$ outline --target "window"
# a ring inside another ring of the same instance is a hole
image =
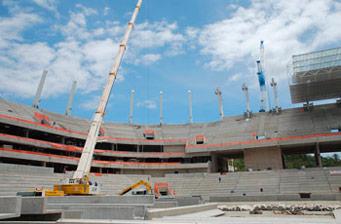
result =
[[[143,136],[148,140],[153,140],[155,138],[155,134],[154,130],[149,129],[145,129],[147,130],[144,130]]]
[[[205,142],[205,136],[203,135],[198,135],[195,137],[196,143],[197,144],[204,144]]]

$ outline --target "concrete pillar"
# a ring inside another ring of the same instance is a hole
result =
[[[188,104],[189,109],[188,107],[189,113],[189,122],[190,124],[193,123],[193,119],[192,108],[192,94],[191,90],[188,90],[188,100],[189,106]]]
[[[160,125],[164,124],[163,123],[163,93],[164,92],[160,91]]]
[[[244,150],[244,160],[245,166],[247,169],[258,170],[273,169],[274,170],[283,168],[282,157],[282,153],[280,148],[278,147],[268,147],[266,148],[262,148],[248,149]]]
[[[47,74],[48,71],[46,70],[44,70],[40,80],[40,82],[38,86],[34,100],[32,106],[35,108],[39,108],[39,104],[41,99],[41,96],[43,89]]]
[[[72,107],[73,102],[76,89],[77,83],[77,81],[74,81],[72,85],[69,97],[68,102],[65,113],[65,115],[69,116],[71,115]]]
[[[211,155],[211,162],[209,164],[209,172],[212,173],[217,172],[218,168],[218,156],[216,155]]]
[[[315,156],[316,166],[318,167],[322,167],[322,162],[320,154],[320,147],[319,143],[316,143],[315,152]]]
[[[131,90],[130,101],[130,105],[129,120],[129,124],[132,124],[133,122],[133,118],[134,102],[134,98],[135,90]]]
[[[282,159],[283,169],[284,169],[288,168],[286,166],[285,159],[285,155],[282,151],[281,155]]]
[[[224,117],[223,105],[222,98],[222,93],[220,89],[218,87],[215,92],[216,96],[217,94],[218,100],[218,106],[220,118],[222,121]]]
[[[272,80],[270,84],[273,89],[274,101],[275,106],[274,111],[277,113],[279,113],[281,109],[279,103],[279,99],[277,89],[277,84],[274,79],[273,77]]]
[[[246,107],[245,116],[246,118],[250,118],[251,116],[250,102],[248,88],[246,84],[244,82],[242,86],[242,91],[244,92],[246,100]]]

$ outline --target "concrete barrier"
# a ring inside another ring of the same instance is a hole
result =
[[[71,203],[72,204],[91,204],[95,203],[102,204],[124,204],[145,205],[149,206],[148,205],[152,206],[154,203],[154,196],[150,195],[146,196],[90,196],[92,197],[84,196],[77,196],[55,197],[48,197],[47,199],[48,207],[52,207],[49,205],[54,205],[61,204],[66,205]]]
[[[130,220],[135,219],[144,219],[147,207],[152,207],[154,204],[154,197],[152,196],[83,196],[69,196],[65,197],[47,197],[47,209],[54,209],[63,210],[63,218],[95,219],[126,219]]]
[[[340,193],[332,194],[317,194],[313,193],[315,194],[311,194],[311,198],[306,198],[304,199],[300,198],[299,194],[279,195],[275,195],[253,196],[210,196],[209,198],[209,202],[245,202],[266,201],[303,201],[301,200],[308,201],[338,201],[341,199],[341,195]]]
[[[46,198],[44,197],[22,197],[21,212],[22,215],[41,214],[43,214],[47,212],[46,205]]]
[[[198,212],[214,209],[218,208],[217,207],[217,203],[210,203],[206,204],[198,205],[185,206],[172,208],[156,209],[150,209],[148,210],[146,215],[146,219],[160,218],[166,216],[174,216],[181,215]]]
[[[185,206],[201,204],[203,201],[201,197],[191,197],[181,196],[177,196],[176,199],[178,203],[178,206]]]
[[[22,200],[21,202],[21,197],[0,197],[0,219],[5,219],[10,218],[19,217],[21,213],[21,206]]]
[[[147,208],[141,205],[137,206],[131,205],[112,205],[95,204],[91,205],[72,205],[67,207],[63,207],[63,213],[62,217],[70,219],[70,218],[75,219],[110,219],[108,220],[117,219],[131,220],[136,219],[144,219]]]

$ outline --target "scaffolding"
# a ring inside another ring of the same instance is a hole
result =
[[[334,48],[332,49],[324,50],[303,54],[293,56],[293,73],[290,88],[292,103],[297,103],[308,102],[318,100],[338,98],[341,97],[341,48]]]

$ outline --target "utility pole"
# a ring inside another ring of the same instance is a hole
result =
[[[44,70],[41,77],[40,82],[38,86],[34,100],[32,105],[33,107],[38,109],[39,107],[39,105],[41,100],[41,96],[44,85],[48,71],[46,70]]]
[[[77,83],[77,81],[74,81],[72,85],[72,86],[69,97],[67,107],[65,113],[65,115],[69,116],[71,115],[72,107],[73,102],[76,89]]]
[[[218,100],[218,106],[220,118],[222,121],[224,117],[223,106],[222,97],[222,93],[220,89],[218,87],[215,91],[216,96],[217,94]]]

